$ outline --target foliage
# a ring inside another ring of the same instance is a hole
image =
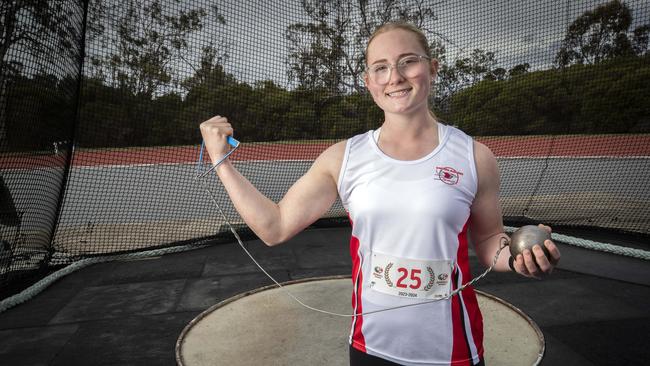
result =
[[[0,80],[6,77],[16,75],[25,67],[23,60],[8,55],[19,52],[27,55],[34,60],[48,60],[48,55],[57,54],[76,63],[78,58],[78,46],[81,28],[81,14],[74,4],[67,4],[63,2],[54,2],[38,0],[7,0],[1,2],[0,9]]]
[[[51,149],[52,142],[68,140],[73,136],[73,122],[78,121],[75,144],[84,147],[111,147],[197,144],[200,140],[197,124],[217,113],[228,117],[235,126],[237,137],[243,141],[272,141],[292,139],[340,139],[378,127],[384,115],[361,85],[364,45],[374,28],[390,20],[407,19],[420,26],[435,18],[430,2],[422,1],[407,9],[397,0],[358,1],[329,0],[325,1],[302,0],[308,22],[289,25],[286,36],[291,46],[288,62],[288,71],[296,83],[289,87],[267,80],[249,83],[239,80],[223,67],[228,56],[226,40],[195,42],[204,46],[188,59],[190,38],[203,36],[226,22],[215,8],[192,8],[193,4],[174,0],[179,7],[174,14],[161,7],[160,0],[109,2],[95,0],[89,10],[89,39],[106,46],[105,52],[93,53],[82,81],[82,95],[76,105],[77,79],[43,71],[15,76],[5,80],[4,98],[7,141],[12,151]],[[649,79],[648,25],[630,31],[625,5],[615,1],[579,17],[569,29],[558,59],[565,60],[562,68],[534,72],[526,62],[508,69],[500,67],[493,52],[476,49],[453,60],[447,55],[443,36],[425,29],[434,38],[430,46],[433,56],[440,60],[439,74],[431,101],[437,115],[474,135],[597,133],[650,133]],[[601,46],[576,48],[572,42]],[[178,69],[191,70],[191,75],[180,75]],[[598,42],[592,40],[596,33],[602,35]],[[186,68],[177,68],[178,62],[185,62]],[[68,33],[61,41],[74,39]],[[23,4],[42,4],[38,0]]]
[[[432,4],[423,0],[419,0],[409,6],[398,0],[379,0],[375,1],[361,0],[302,0],[301,4],[310,22],[291,24],[287,30],[286,37],[289,42],[289,67],[288,74],[291,80],[297,81],[299,88],[310,89],[322,88],[334,93],[348,91],[363,93],[361,77],[365,64],[364,56],[365,45],[376,27],[391,21],[408,21],[433,34],[438,34],[425,28],[425,20],[436,20]]]
[[[610,58],[635,55],[641,56],[648,52],[648,34],[650,30],[650,25],[646,24],[638,27],[630,33],[630,28],[632,24],[632,14],[627,6],[619,0],[615,0],[584,13],[571,23],[567,30],[566,36],[556,57],[556,63],[561,67],[576,64],[594,64]]]
[[[364,87],[361,76],[365,66],[365,45],[376,28],[390,21],[407,21],[421,29],[433,40],[430,45],[432,56],[440,61],[440,68],[435,92],[430,102],[443,112],[447,109],[448,99],[451,95],[484,79],[500,80],[528,70],[528,64],[518,65],[509,71],[499,68],[493,52],[476,49],[468,56],[452,60],[447,60],[446,49],[443,42],[449,42],[444,35],[429,29],[427,25],[436,20],[433,3],[419,0],[415,4],[397,0],[366,1],[362,0],[355,1],[335,0],[322,1],[302,0],[302,6],[310,22],[292,24],[288,27],[286,37],[289,42],[289,67],[288,74],[291,80],[297,81],[298,87],[311,90],[320,89],[339,94],[349,91],[364,93]]]
[[[502,81],[485,80],[454,95],[451,100],[450,112],[445,117],[472,135],[503,135],[601,133],[649,133],[650,100],[644,96],[650,95],[650,56],[638,57],[622,57],[606,61],[596,65],[574,65],[567,68],[533,72],[521,75]]]
[[[25,137],[8,130],[15,127],[8,119],[15,113],[18,107],[10,103],[18,95],[29,93],[28,79],[25,75],[38,75],[30,81],[46,88],[57,88],[56,84],[63,80],[67,80],[79,70],[80,43],[83,11],[79,1],[60,2],[35,0],[5,0],[0,3],[0,152],[11,148],[9,138],[13,138],[13,144]],[[43,105],[28,111],[26,118],[36,118],[36,111],[54,107],[51,105]],[[43,122],[34,120],[35,126],[23,127],[24,131],[36,132]],[[62,127],[71,128],[73,119],[69,118]],[[34,144],[41,145],[41,136],[35,136]],[[50,103],[52,99],[44,96],[44,104]],[[52,111],[55,117],[65,112]],[[45,125],[46,131],[50,130]]]
[[[449,98],[461,90],[472,86],[483,80],[502,80],[528,72],[530,65],[526,63],[517,65],[507,71],[503,68],[497,67],[497,62],[493,52],[486,51],[479,49],[474,49],[470,56],[457,59],[452,63],[447,59],[445,46],[439,42],[435,41],[430,44],[432,56],[438,60],[440,65],[435,87],[435,92],[430,103],[443,114],[448,112],[449,104]]]
[[[91,75],[111,85],[128,89],[134,94],[143,95],[150,99],[155,95],[163,94],[165,89],[169,90],[182,81],[183,76],[176,74],[177,70],[173,65],[184,62],[193,68],[193,63],[184,56],[190,51],[189,38],[203,30],[206,25],[225,24],[225,19],[218,12],[217,7],[212,7],[212,17],[208,17],[208,10],[201,7],[189,9],[178,9],[181,5],[180,0],[172,0],[174,4],[163,4],[161,0],[157,0],[112,2],[105,0],[95,0],[89,12],[91,36],[99,40],[106,52],[91,55]],[[224,50],[218,57],[215,45],[211,43],[203,48],[203,60],[210,57],[223,59],[228,56]],[[109,30],[103,25],[115,23]]]
[[[52,151],[54,142],[69,141],[73,132],[74,110],[77,84],[77,80],[69,77],[60,79],[52,75],[38,74],[31,78],[18,76],[12,79],[7,90],[6,125],[6,135],[7,147],[12,151],[46,150]]]

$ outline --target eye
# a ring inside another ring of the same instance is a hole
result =
[[[408,66],[418,62],[419,60],[419,58],[418,57],[410,56],[411,57],[407,57],[401,60],[399,64],[404,66]]]
[[[371,70],[374,73],[382,73],[387,71],[388,69],[388,65],[384,64],[379,64],[372,67]]]

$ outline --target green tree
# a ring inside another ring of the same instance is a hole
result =
[[[81,122],[78,128],[77,139],[76,143],[81,147],[107,147],[135,145],[130,137],[134,132],[136,125],[130,119],[129,112],[132,105],[137,103],[134,95],[125,90],[107,85],[99,78],[84,78],[82,97],[79,108],[79,118]]]
[[[432,56],[439,60],[439,67],[437,79],[435,85],[435,92],[432,96],[431,105],[444,117],[449,110],[449,106],[450,98],[455,95],[459,91],[474,85],[483,80],[502,80],[526,73],[531,65],[526,63],[515,66],[507,71],[503,68],[497,66],[497,61],[493,52],[478,49],[474,49],[469,56],[457,59],[453,63],[447,59],[445,44],[439,41],[433,41],[430,45]]]
[[[89,10],[88,23],[90,42],[103,47],[90,47],[90,60],[81,108],[82,124],[80,137],[84,143],[93,146],[139,146],[196,142],[195,125],[190,129],[187,117],[197,115],[183,111],[187,105],[193,105],[198,90],[205,90],[205,85],[211,85],[224,80],[212,80],[217,75],[225,75],[220,65],[227,57],[228,42],[222,38],[213,39],[217,29],[226,22],[215,5],[208,8],[194,6],[193,2],[152,0],[141,1],[131,0],[120,2],[109,0],[96,0]],[[184,102],[183,94],[190,99],[190,103]],[[202,46],[197,53],[197,44]]]
[[[426,25],[436,18],[432,7],[436,5],[424,0],[407,3],[401,0],[302,0],[301,5],[309,21],[302,23],[295,23],[288,26],[286,36],[289,43],[288,70],[289,79],[297,83],[297,90],[291,94],[300,97],[296,102],[305,108],[302,112],[294,108],[287,114],[291,127],[292,134],[300,138],[312,138],[316,132],[319,137],[341,138],[345,135],[343,127],[352,125],[352,117],[356,118],[356,126],[375,126],[381,117],[379,111],[366,93],[361,75],[365,67],[365,46],[369,38],[377,27],[390,21],[408,21],[419,27],[429,34],[440,38],[444,38]],[[360,107],[352,108],[349,104],[349,100],[356,100]]]
[[[426,0],[420,0],[411,5],[399,0],[379,0],[375,1],[363,0],[302,0],[301,4],[310,22],[291,24],[287,29],[286,37],[289,42],[289,79],[297,82],[300,87],[307,89],[322,89],[333,93],[354,91],[360,93],[365,90],[360,76],[365,66],[364,55],[365,45],[375,28],[389,21],[400,20],[408,21],[433,34],[438,34],[426,28],[427,21],[436,19],[433,8]]]
[[[72,125],[74,100],[73,96],[76,89],[77,81],[76,77],[68,77],[61,79],[53,75],[40,73],[31,77],[17,76],[12,80],[11,87],[7,91],[7,101],[6,112],[8,148],[12,151],[31,151],[40,150],[53,152],[53,144],[64,141],[69,141]]]
[[[650,93],[650,85],[646,81],[650,75],[650,56],[619,57],[593,65],[575,64],[566,68],[532,72],[501,81],[484,80],[457,93],[451,98],[449,120],[471,134],[478,135],[574,134],[615,133],[649,133],[650,102],[646,96]]]
[[[202,7],[184,10],[180,0],[173,0],[174,4],[164,3],[160,0],[150,0],[142,1],[130,0],[117,3],[110,3],[105,0],[100,0],[101,6],[95,6],[95,12],[90,17],[93,21],[105,24],[112,20],[115,24],[114,29],[106,29],[102,26],[96,26],[100,33],[99,40],[107,52],[99,51],[91,56],[92,76],[100,79],[112,85],[124,88],[136,95],[143,95],[151,99],[155,94],[161,94],[183,79],[173,66],[186,62],[183,56],[191,51],[188,40],[192,35],[202,30],[208,12]],[[223,22],[223,17],[215,13],[213,18]]]
[[[633,55],[642,55],[648,52],[648,34],[650,26],[646,24],[638,27],[631,32],[632,16],[630,9],[621,1],[615,0],[586,12],[573,21],[569,27],[555,61],[561,67],[573,64],[594,64],[610,58]]]
[[[82,2],[76,1],[71,4],[38,0],[7,0],[0,3],[0,78],[18,74],[23,69],[24,63],[21,57],[11,56],[12,50],[14,54],[18,52],[37,60],[42,59],[50,55],[61,55],[77,62],[81,26]]]
[[[82,23],[83,5],[82,1],[67,2],[35,0],[5,0],[0,3],[0,151],[8,148],[9,144],[17,145],[8,141],[8,133],[15,137],[20,135],[7,131],[10,125],[16,127],[15,123],[7,120],[10,107],[15,114],[15,107],[8,103],[9,94],[23,93],[26,87],[24,82],[37,82],[36,78],[30,77],[36,74],[45,74],[44,70],[78,70]],[[71,121],[58,127],[62,129],[65,125],[72,126]],[[70,75],[59,74],[55,77],[62,78]],[[50,81],[44,84],[38,81],[39,85],[51,85]],[[12,92],[11,88],[20,88],[20,91]],[[27,59],[30,62],[29,68],[25,68]],[[68,111],[70,118],[73,111]]]

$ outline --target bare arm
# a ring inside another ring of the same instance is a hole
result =
[[[474,150],[478,179],[478,190],[471,208],[470,233],[479,260],[483,266],[490,266],[495,254],[503,240],[508,240],[508,236],[504,233],[501,208],[498,198],[500,183],[499,173],[496,159],[490,150],[482,143],[474,142]],[[510,253],[507,247],[502,251],[494,268],[497,271],[509,271],[508,260]]]
[[[470,233],[480,262],[486,267],[490,265],[496,252],[504,240],[510,240],[503,230],[502,213],[498,197],[500,186],[500,180],[498,168],[494,154],[484,145],[475,141],[474,151],[478,177],[478,190],[471,208],[471,220]],[[514,264],[515,269],[519,274],[530,277],[538,277],[543,273],[551,273],[560,258],[560,251],[552,241],[548,240],[544,243],[552,257],[547,259],[539,245],[533,248],[533,252],[525,251],[523,255],[519,255]],[[497,271],[510,271],[508,260],[510,256],[509,246],[502,251],[494,268]],[[542,225],[541,226],[550,232],[550,227]],[[535,265],[534,256],[538,265]]]
[[[254,231],[256,235],[268,245],[276,245],[289,239],[318,219],[330,208],[335,201],[338,193],[336,181],[340,168],[346,142],[339,142],[329,148],[320,155],[306,174],[296,181],[279,203],[275,203],[260,192],[227,160],[216,169],[217,173],[236,209],[249,227]],[[201,124],[201,131],[206,143],[206,147],[213,161],[218,160],[227,150],[226,137],[232,134],[232,128],[225,118],[217,116]]]

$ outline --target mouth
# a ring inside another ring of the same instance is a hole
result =
[[[412,88],[404,88],[406,89],[402,89],[390,92],[391,93],[386,93],[385,95],[391,98],[398,98],[403,97],[409,94],[412,90]]]

